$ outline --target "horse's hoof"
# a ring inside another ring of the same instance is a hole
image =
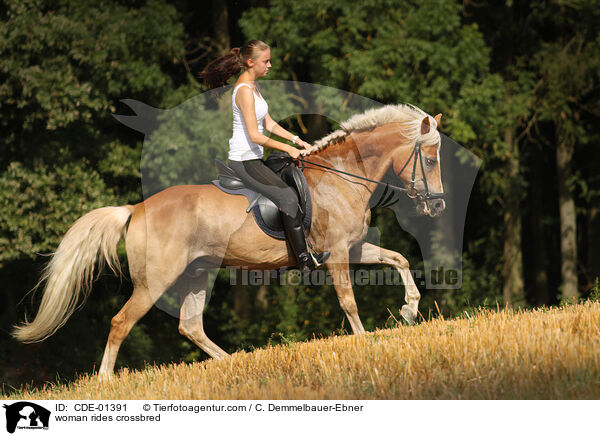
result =
[[[416,324],[415,323],[415,316],[410,310],[407,305],[404,305],[400,311],[400,314],[407,324],[412,325]]]

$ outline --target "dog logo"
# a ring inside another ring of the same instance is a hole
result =
[[[2,405],[6,410],[6,428],[9,433],[14,433],[16,429],[48,429],[50,416],[51,412],[43,407],[31,402],[22,401],[8,405]]]

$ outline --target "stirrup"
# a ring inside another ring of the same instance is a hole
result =
[[[312,245],[307,238],[306,240],[308,251],[308,252],[314,264],[314,268],[317,268],[323,265],[324,262],[328,259],[330,255],[330,251],[325,251],[322,253],[318,254],[318,256],[315,256],[315,250]]]
[[[315,268],[317,268],[323,265],[325,261],[329,258],[330,254],[330,252],[329,251],[325,251],[317,256],[316,257],[312,250],[311,249],[309,253],[312,259],[315,266]]]

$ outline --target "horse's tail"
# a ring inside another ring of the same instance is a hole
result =
[[[78,306],[78,301],[83,293],[82,305],[89,294],[94,277],[94,268],[98,258],[100,271],[105,261],[115,274],[121,272],[117,252],[117,246],[126,229],[127,222],[135,207],[127,205],[119,207],[105,207],[94,210],[79,218],[68,231],[44,271],[42,276],[35,289],[45,282],[45,287],[38,312],[33,321],[16,326],[12,334],[18,340],[24,342],[37,342],[45,340],[63,326]]]

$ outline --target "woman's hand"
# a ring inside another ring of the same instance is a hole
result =
[[[300,150],[297,149],[293,147],[289,147],[289,148],[287,151],[287,152],[293,159],[297,159],[300,155]]]
[[[302,140],[303,139],[298,138],[296,141],[296,145],[298,145],[302,147],[307,150],[313,147],[312,146],[312,145]]]
[[[306,150],[310,149],[312,148],[311,144],[308,143],[298,138],[295,143],[295,145],[302,147]],[[300,150],[292,146],[288,151],[288,153],[292,158],[297,159],[300,155]]]

